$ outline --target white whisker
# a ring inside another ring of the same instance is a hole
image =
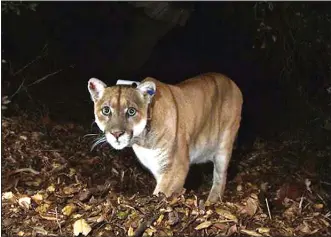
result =
[[[97,138],[92,142],[94,142],[91,147],[91,151],[97,146],[100,144],[102,144],[106,142],[107,140],[105,136],[103,134],[102,136],[103,137]]]
[[[87,134],[82,137],[85,138],[91,136],[97,136],[101,134]]]

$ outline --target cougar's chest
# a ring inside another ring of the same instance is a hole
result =
[[[167,165],[168,159],[168,158],[165,152],[161,149],[150,149],[134,144],[132,147],[136,155],[139,160],[146,168],[150,170],[156,179],[158,179],[161,173],[163,168]]]

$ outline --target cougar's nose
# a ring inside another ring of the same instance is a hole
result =
[[[110,133],[117,139],[126,132],[124,131],[115,131]]]

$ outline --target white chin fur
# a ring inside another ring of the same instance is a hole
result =
[[[109,133],[105,133],[107,141],[114,149],[119,150],[123,149],[129,145],[130,138],[128,134],[126,133],[121,136],[120,136],[118,140],[111,134]]]

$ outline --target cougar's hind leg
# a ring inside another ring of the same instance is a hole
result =
[[[218,150],[215,155],[213,159],[214,166],[213,173],[213,182],[212,187],[207,200],[210,202],[216,202],[221,199],[225,189],[227,177],[227,171],[228,167],[232,154],[233,146],[236,135],[240,125],[236,125],[229,129],[225,130],[223,133],[220,145]]]

